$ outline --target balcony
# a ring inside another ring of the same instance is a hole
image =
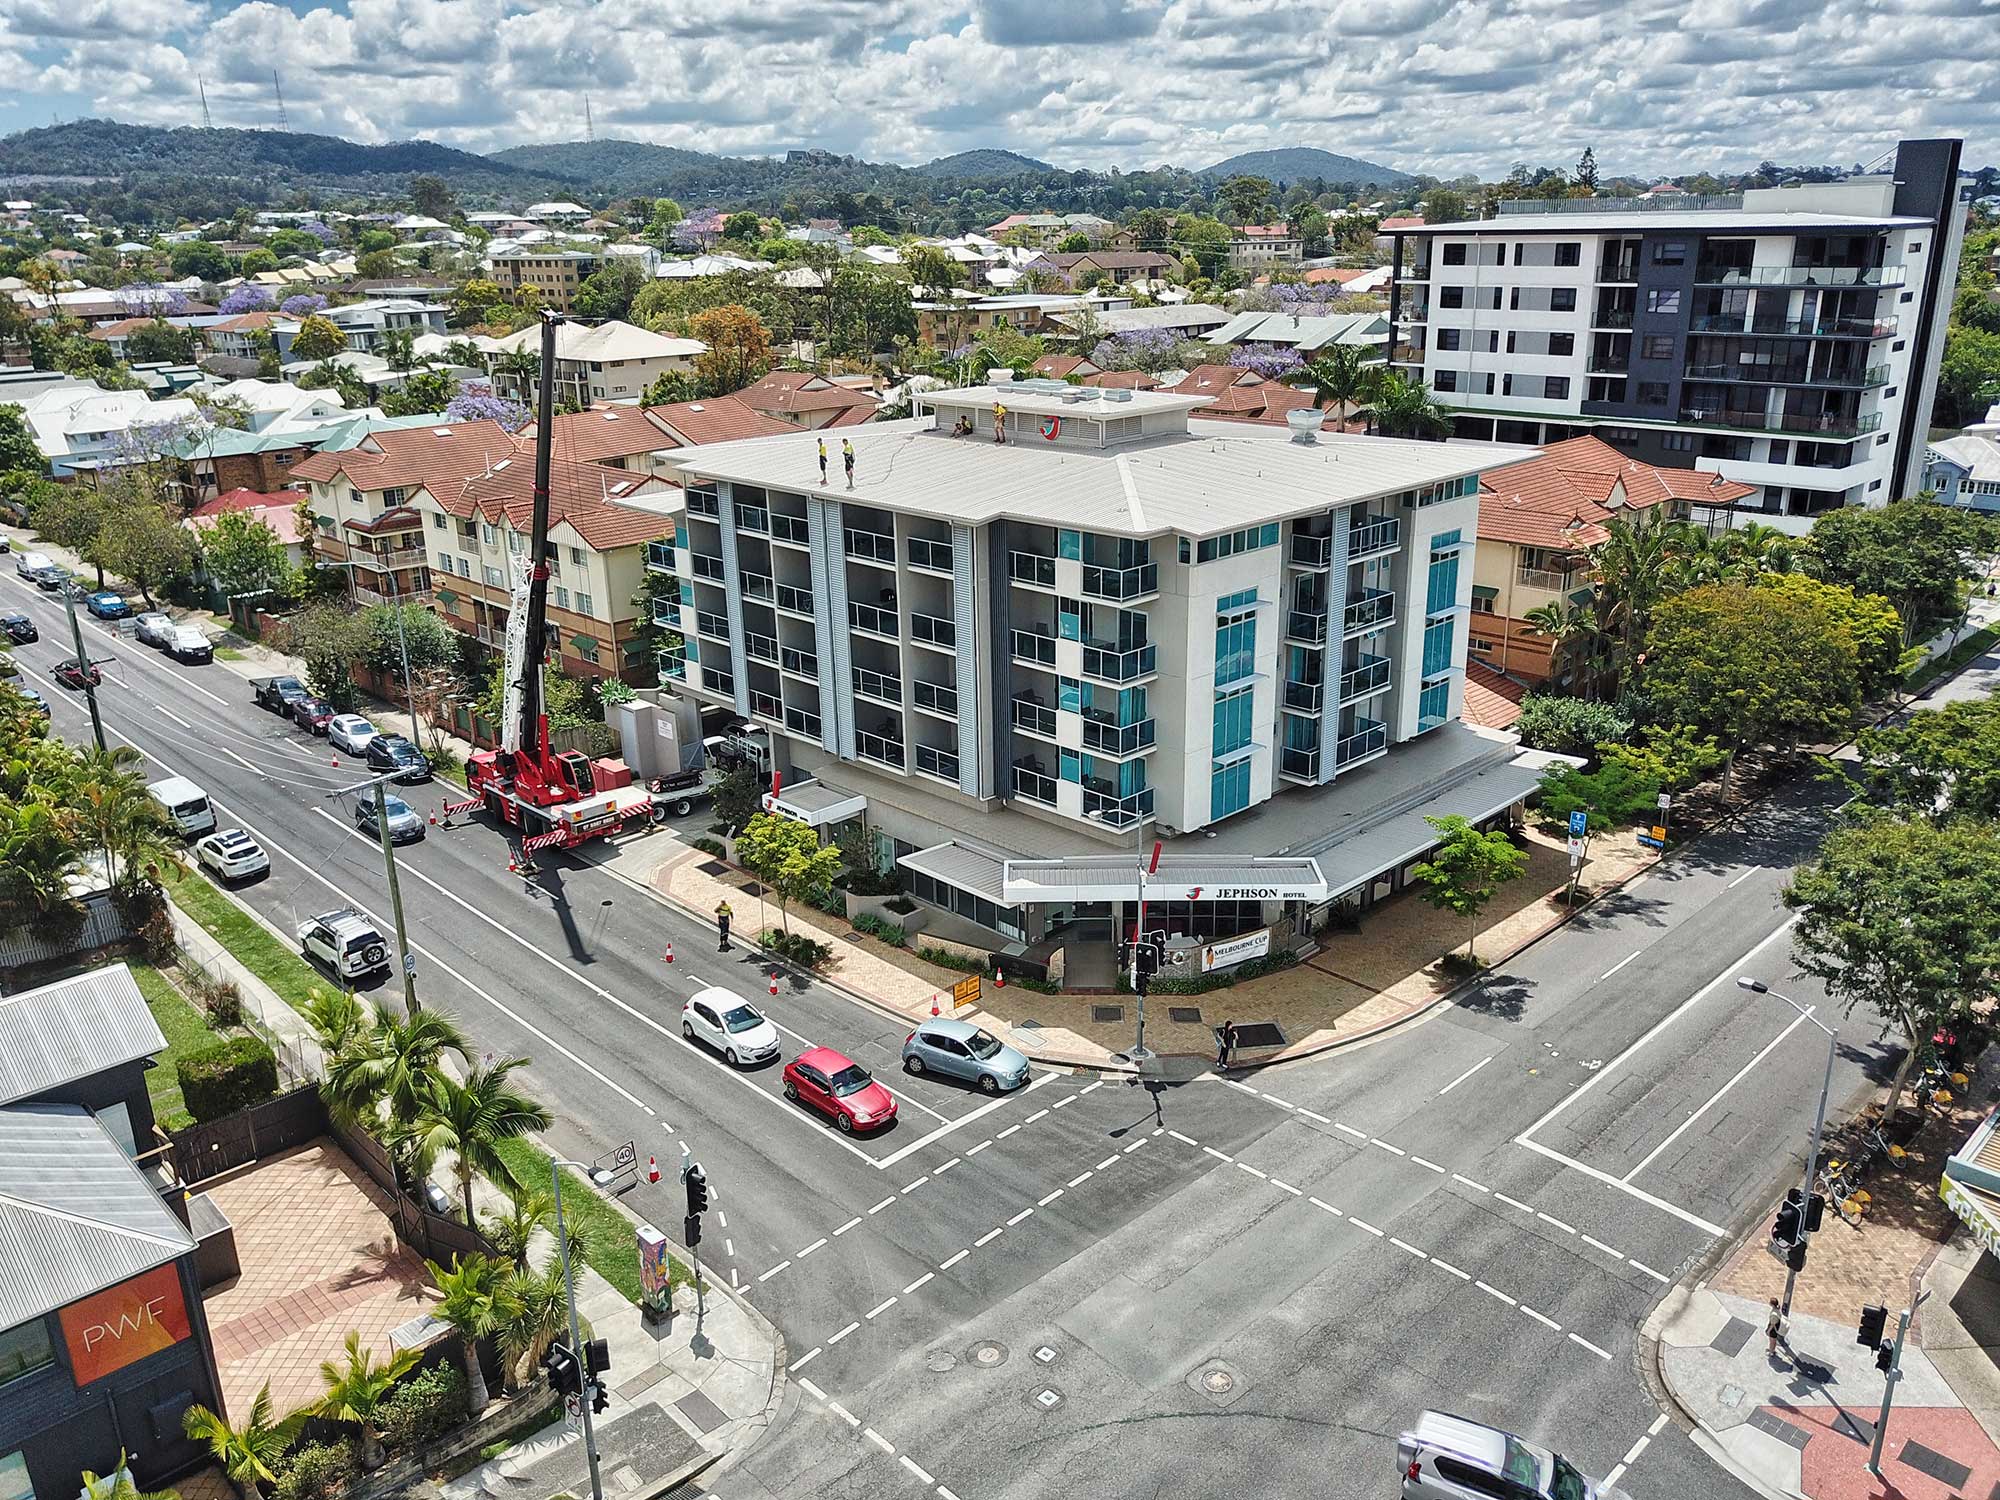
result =
[[[850,623],[853,627],[890,640],[899,640],[898,618],[895,611],[850,601],[849,608]]]
[[[1679,413],[1682,422],[1698,426],[1720,426],[1757,431],[1812,434],[1845,437],[1874,433],[1882,425],[1882,413],[1856,414],[1781,414],[1774,416],[1759,412],[1685,408]]]
[[[1129,827],[1143,817],[1152,815],[1154,807],[1154,789],[1148,788],[1120,797],[1110,788],[1110,783],[1095,778],[1086,783],[1083,798],[1083,810],[1086,815],[1115,828]]]
[[[955,718],[958,712],[958,696],[954,688],[920,680],[912,683],[913,702],[917,708],[942,716]]]
[[[1593,315],[1591,326],[1595,328],[1616,329],[1630,329],[1633,325],[1634,311],[1630,308],[1612,307],[1598,309]]]
[[[727,616],[709,611],[698,611],[696,617],[697,630],[702,634],[726,643],[729,639],[729,630]]]
[[[775,637],[754,632],[745,632],[745,655],[751,658],[777,665],[780,661],[779,643]]]
[[[1361,727],[1354,733],[1340,739],[1337,746],[1336,765],[1346,765],[1358,759],[1380,752],[1386,748],[1386,725],[1377,721],[1361,721]]]
[[[1900,321],[1896,316],[1840,318],[1771,320],[1752,320],[1742,314],[1698,316],[1689,321],[1692,331],[1753,336],[1795,336],[1875,339],[1894,336]]]
[[[908,540],[908,560],[912,567],[950,575],[954,568],[954,550],[952,544],[919,537],[913,537]]]
[[[1014,727],[1045,738],[1054,739],[1057,733],[1057,719],[1055,710],[1044,704],[1017,694],[1011,703],[1011,721]]]
[[[1889,367],[1884,364],[1861,369],[1825,370],[1815,373],[1804,363],[1770,366],[1722,363],[1718,364],[1689,364],[1684,369],[1684,377],[1689,380],[1794,385],[1856,389],[1875,388],[1888,384]]]
[[[1589,374],[1623,376],[1630,375],[1629,356],[1617,356],[1593,355],[1587,360],[1586,369]]]
[[[651,619],[653,624],[678,629],[681,624],[681,615],[679,603],[671,600],[655,599],[652,603]]]
[[[930,614],[913,612],[911,619],[911,636],[914,641],[948,651],[955,649],[955,626],[952,620]]]
[[[429,605],[435,601],[432,589],[424,588],[403,589],[395,592],[381,592],[356,583],[351,588],[352,597],[357,601],[372,604],[386,604]]]
[[[1412,304],[1404,307],[1399,313],[1398,319],[1400,323],[1418,324],[1427,323],[1429,311],[1427,306]]]
[[[1155,564],[1148,563],[1121,569],[1085,564],[1082,570],[1082,592],[1085,596],[1117,601],[1127,601],[1156,593],[1158,570]]]
[[[1564,594],[1577,585],[1577,576],[1574,572],[1519,565],[1516,569],[1516,583],[1520,585]]]
[[[752,688],[749,695],[751,713],[777,722],[782,720],[783,704],[778,695]]]
[[[1009,554],[1009,575],[1012,581],[1051,590],[1056,586],[1056,561],[1053,557],[1016,550]]]
[[[779,583],[775,589],[774,601],[778,610],[809,618],[813,615],[813,597],[810,590]]]
[[[676,553],[673,543],[664,541],[653,541],[646,544],[645,563],[648,570],[671,575],[676,571]]]
[[[1288,682],[1283,686],[1284,707],[1288,710],[1304,714],[1316,715],[1321,712],[1324,701],[1324,682]]]
[[[1597,276],[1597,281],[1623,283],[1636,282],[1638,265],[1636,257],[1601,263]]]
[[[1320,645],[1326,641],[1328,633],[1328,612],[1323,606],[1318,608],[1294,609],[1287,613],[1286,639],[1309,645]]]
[[[904,764],[904,747],[901,739],[858,731],[855,737],[857,754],[861,757],[901,770]]]
[[[899,676],[867,668],[855,667],[851,671],[853,690],[857,695],[881,701],[893,706],[901,706],[902,684]]]
[[[726,578],[726,568],[721,557],[698,553],[693,553],[691,558],[693,571],[696,577],[722,584]]]
[[[769,533],[770,525],[769,511],[765,508],[740,504],[736,504],[735,509],[736,524],[738,531],[764,535]]]
[[[1012,654],[1014,659],[1053,668],[1056,658],[1056,637],[1052,634],[1015,629],[1011,633]]]
[[[1315,784],[1319,781],[1321,754],[1319,748],[1305,749],[1287,746],[1281,748],[1279,769],[1283,775]]]
[[[1087,749],[1118,757],[1127,757],[1152,748],[1155,742],[1155,722],[1151,717],[1130,725],[1121,726],[1115,723],[1085,715],[1083,722],[1082,744]]]
[[[954,752],[919,744],[914,749],[915,770],[956,784],[959,779],[959,756]]]
[[[894,568],[897,560],[893,536],[855,528],[846,528],[844,532],[846,555],[851,558]]]
[[[789,647],[781,647],[779,661],[781,670],[817,682],[819,665],[816,653]]]
[[[1345,703],[1365,696],[1380,690],[1388,684],[1390,677],[1390,660],[1385,657],[1364,657],[1356,667],[1343,673],[1341,677],[1341,701]]]
[[[797,707],[787,707],[784,712],[784,723],[787,730],[815,739],[820,738],[822,733],[821,719],[819,715]]]
[[[1362,596],[1346,606],[1343,616],[1344,633],[1350,634],[1366,630],[1379,629],[1393,621],[1395,610],[1394,594],[1384,590],[1368,590]]]
[[[1302,533],[1293,533],[1290,544],[1289,560],[1292,565],[1313,570],[1325,570],[1331,567],[1333,538]]]
[[[1395,517],[1365,517],[1357,516],[1352,524],[1349,538],[1348,561],[1357,561],[1392,550],[1398,546],[1400,538],[1400,519]]]
[[[1082,671],[1084,676],[1113,683],[1122,683],[1153,674],[1156,668],[1156,646],[1150,643],[1121,652],[1113,643],[1084,642]]]
[[[789,542],[802,546],[809,545],[809,524],[805,517],[774,513],[769,516],[769,534],[773,540]]]
[[[1873,287],[1901,286],[1905,279],[1904,267],[1761,266],[1731,267],[1697,263],[1694,280],[1699,285],[1742,286]]]
[[[775,594],[774,580],[771,575],[744,571],[739,573],[739,579],[744,597],[769,602],[773,601]]]
[[[1057,804],[1057,783],[1055,779],[1036,769],[1029,763],[1017,762],[1012,768],[1012,781],[1015,794],[1019,797],[1052,807]]]

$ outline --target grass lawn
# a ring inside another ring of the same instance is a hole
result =
[[[293,1008],[302,1014],[315,991],[326,992],[329,981],[225,895],[201,872],[190,868],[182,878],[171,885],[168,892],[173,902]]]
[[[575,1171],[564,1168],[562,1205],[565,1223],[579,1227],[585,1238],[585,1260],[634,1305],[642,1299],[633,1222]],[[531,1141],[517,1138],[500,1143],[499,1153],[523,1184],[548,1183],[552,1158]],[[675,1255],[672,1259],[672,1283],[677,1286],[691,1283],[691,1271]]]
[[[1904,689],[1914,692],[1984,654],[2000,639],[2000,627],[1987,626],[1967,634],[1949,655],[1937,658],[1914,669],[1904,680]]]
[[[220,1040],[201,1011],[187,999],[161,971],[136,959],[127,959],[129,967],[168,1045],[146,1076],[149,1094],[159,1128],[171,1132],[193,1124],[192,1117],[186,1112],[175,1064],[186,1054]]]
[[[212,653],[216,659],[224,661],[239,661],[247,659],[247,653],[237,648],[226,646],[215,646]]]

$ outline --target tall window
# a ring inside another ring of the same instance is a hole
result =
[[[1440,726],[1444,722],[1448,713],[1450,682],[1446,679],[1425,687],[1420,691],[1418,707],[1418,733]]]
[[[1445,617],[1426,624],[1423,639],[1422,675],[1426,678],[1449,672],[1452,666],[1452,652],[1455,626],[1455,619]]]
[[[1246,687],[1236,692],[1217,696],[1213,710],[1213,755],[1219,758],[1245,748],[1251,743],[1253,726],[1254,687]]]
[[[1249,805],[1250,781],[1250,763],[1246,760],[1227,766],[1213,766],[1211,777],[1211,820],[1219,820],[1243,809]]]
[[[1214,684],[1220,688],[1248,677],[1254,672],[1256,645],[1256,625],[1254,613],[1249,607],[1239,606],[1226,612],[1219,606],[1217,619]]]

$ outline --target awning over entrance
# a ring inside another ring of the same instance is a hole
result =
[[[817,829],[862,816],[868,803],[864,796],[840,791],[816,781],[809,781],[794,785],[782,786],[779,796],[766,798],[768,809]]]
[[[2000,1126],[2000,1110],[1983,1120],[1965,1145],[1948,1159],[1940,1186],[1941,1199],[1970,1230],[1975,1240],[1990,1254],[2000,1255],[2000,1142],[1996,1141],[1996,1126]]]
[[[901,856],[897,863],[905,869],[929,877],[943,884],[1001,904],[1008,904],[1003,892],[1004,861],[1000,856],[953,841]]]
[[[1162,859],[1159,870],[1146,879],[1147,898],[1163,901],[1324,900],[1329,893],[1318,862],[1312,858],[1192,856]],[[1039,860],[1008,859],[1004,874],[1004,899],[1008,904],[1093,902],[1134,898],[1140,854],[1132,854]]]

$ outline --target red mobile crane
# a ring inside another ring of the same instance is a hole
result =
[[[591,761],[578,751],[551,751],[543,695],[543,674],[547,654],[546,629],[554,371],[558,314],[542,313],[540,373],[536,404],[536,432],[531,543],[514,583],[503,665],[506,687],[500,748],[473,752],[467,766],[468,801],[478,801],[501,822],[522,829],[521,850],[524,858],[545,847],[568,847],[618,830],[629,819],[651,815],[653,799],[642,785],[599,791]]]

